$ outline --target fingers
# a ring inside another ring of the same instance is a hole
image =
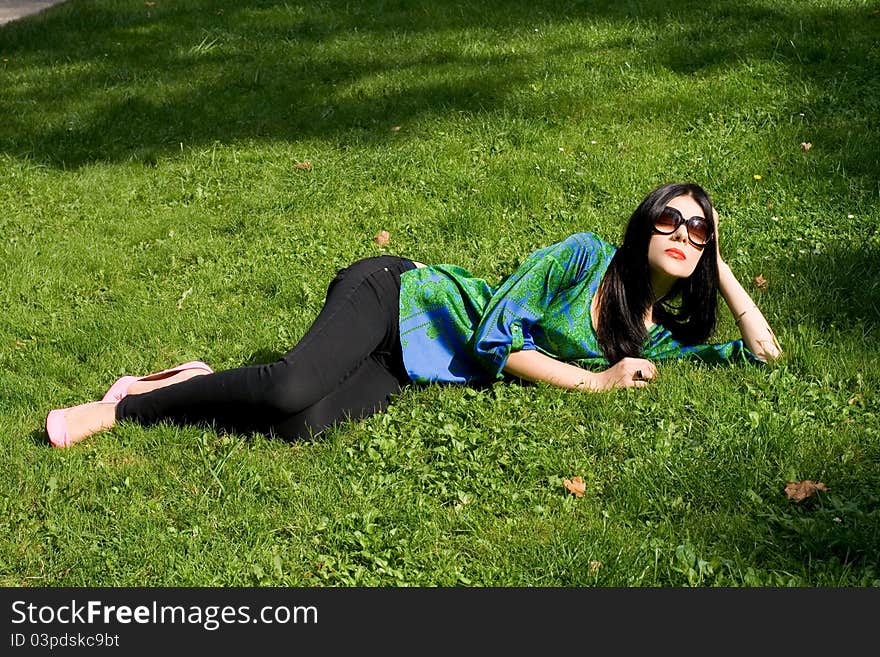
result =
[[[645,359],[627,359],[626,368],[626,372],[631,375],[634,380],[638,380],[649,381],[656,377],[656,369],[653,363]]]
[[[645,387],[656,378],[657,372],[654,364],[647,360],[635,358],[625,358],[616,365],[619,371],[616,385],[619,387]]]
[[[643,388],[648,386],[651,381],[644,379],[624,378],[619,381],[617,387],[626,388]]]
[[[640,358],[634,358],[631,362],[627,363],[627,368],[632,387],[639,388],[643,388],[651,382],[657,375],[657,369],[651,361]]]

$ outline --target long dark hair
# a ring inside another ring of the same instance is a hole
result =
[[[708,221],[712,223],[712,202],[704,189],[695,183],[669,183],[652,190],[637,207],[627,224],[622,245],[616,251],[600,286],[600,307],[597,336],[600,348],[610,365],[626,357],[640,357],[647,335],[643,318],[654,299],[648,261],[648,248],[653,232],[654,221],[671,199],[684,195],[692,197],[699,205]],[[718,277],[714,229],[713,233],[691,277],[677,280],[666,296],[654,305],[654,318],[684,345],[704,343],[715,328],[717,307]]]

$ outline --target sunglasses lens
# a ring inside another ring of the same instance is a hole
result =
[[[654,223],[654,228],[658,233],[665,234],[670,234],[676,231],[682,223],[686,223],[686,226],[689,239],[695,244],[702,247],[708,243],[710,236],[710,230],[708,222],[701,217],[693,217],[685,222],[680,213],[674,208],[667,207],[656,219]]]
[[[688,222],[687,228],[690,239],[695,243],[704,245],[708,242],[709,234],[708,224],[703,220],[693,219]]]
[[[679,224],[678,217],[673,213],[665,210],[655,220],[654,226],[657,231],[663,233],[673,233]]]

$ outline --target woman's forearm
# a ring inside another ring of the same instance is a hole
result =
[[[557,360],[538,351],[532,349],[511,352],[504,367],[504,371],[518,378],[534,382],[544,382],[562,388],[576,390],[597,391],[599,388],[596,374],[575,365]]]
[[[737,279],[728,265],[719,259],[719,280],[721,294],[730,310],[741,333],[745,346],[760,359],[766,361],[772,361],[778,359],[782,354],[778,341],[763,314]]]
[[[572,364],[558,360],[536,350],[520,350],[510,354],[504,368],[505,372],[519,378],[534,382],[543,382],[565,389],[593,392],[607,391],[616,388],[644,387],[656,377],[656,369],[653,363],[643,358],[624,358],[602,372],[592,372]]]

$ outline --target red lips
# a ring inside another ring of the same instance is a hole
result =
[[[679,260],[686,260],[685,254],[681,251],[675,248],[670,248],[665,250],[665,253],[669,254],[672,257]]]

